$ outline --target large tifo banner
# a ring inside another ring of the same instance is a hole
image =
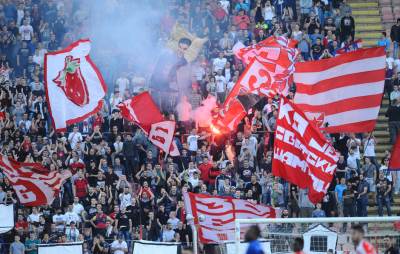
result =
[[[38,247],[38,254],[82,254],[83,252],[83,242],[74,242],[76,243],[56,244],[39,244]]]
[[[135,241],[134,244],[133,254],[142,254],[147,253],[152,254],[156,254],[160,253],[165,254],[177,254],[179,249],[181,245],[178,243],[168,243],[158,242],[146,241],[142,240],[140,241]]]
[[[5,205],[1,204],[0,207],[0,234],[6,233],[12,229],[13,229],[14,225],[14,220],[13,205]]]

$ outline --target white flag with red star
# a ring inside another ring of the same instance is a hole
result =
[[[44,67],[45,73],[45,81],[46,95],[50,114],[54,124],[54,128],[58,131],[65,131],[67,126],[81,121],[94,114],[102,108],[103,104],[103,99],[107,92],[107,88],[103,79],[99,71],[90,58],[89,54],[91,47],[91,42],[88,40],[80,40],[73,43],[63,50],[52,52],[46,54]]]

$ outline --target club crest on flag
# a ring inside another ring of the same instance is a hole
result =
[[[322,128],[326,127],[325,126],[325,113],[323,112],[309,112],[305,111],[304,113],[309,120],[314,123],[317,127]]]
[[[63,91],[68,99],[78,106],[83,106],[89,103],[89,99],[88,90],[87,86],[86,81],[81,72],[80,65],[80,58],[74,58],[70,55],[65,57],[65,64],[63,69],[59,71],[57,77],[53,80]]]

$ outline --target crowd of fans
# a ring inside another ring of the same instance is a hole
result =
[[[40,207],[25,207],[20,205],[7,178],[0,173],[0,204],[14,204],[16,215],[15,230],[0,237],[1,244],[0,253],[37,253],[37,243],[84,241],[84,253],[127,253],[131,240],[140,238],[154,241],[179,242],[190,245],[192,234],[186,220],[182,194],[187,191],[240,198],[281,208],[283,217],[367,216],[368,206],[378,206],[379,215],[383,215],[385,209],[390,216],[393,196],[400,191],[400,175],[388,169],[389,152],[381,161],[376,157],[375,148],[378,141],[372,133],[342,133],[328,136],[341,155],[336,174],[327,194],[320,204],[314,205],[308,200],[307,191],[298,188],[271,174],[272,146],[277,113],[277,98],[263,99],[238,127],[238,131],[228,136],[214,136],[205,128],[196,129],[192,123],[179,122],[175,137],[182,155],[175,157],[164,157],[139,128],[121,118],[116,104],[131,97],[143,84],[142,79],[124,74],[115,81],[115,87],[100,112],[79,124],[70,128],[68,133],[54,133],[44,95],[43,76],[43,62],[45,53],[59,49],[71,43],[71,36],[66,36],[74,29],[68,18],[72,9],[68,1],[41,0],[1,0],[0,5],[0,65],[1,69],[0,102],[2,112],[0,116],[1,152],[19,161],[38,162],[53,170],[71,170],[73,175],[65,184],[52,205]],[[284,35],[298,40],[299,61],[316,60],[335,56],[338,49],[353,50],[359,46],[354,40],[355,23],[346,0],[301,0],[297,10],[295,0],[190,0],[170,0],[165,18],[178,22],[197,36],[209,38],[197,60],[193,64],[195,70],[190,101],[195,109],[208,94],[215,95],[221,103],[244,69],[243,65],[233,57],[232,46],[239,41],[246,45],[254,44],[272,35]],[[398,44],[400,40],[400,20],[392,30],[391,40],[383,32],[378,44],[388,47],[386,87],[392,104],[388,111],[391,139],[393,143],[400,129],[400,106]],[[289,98],[296,92],[293,85]],[[395,42],[393,54],[391,41]]]

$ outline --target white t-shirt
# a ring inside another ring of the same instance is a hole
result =
[[[226,58],[220,58],[218,57],[213,60],[214,71],[223,70],[225,67],[227,60]]]
[[[64,216],[67,226],[68,225],[73,221],[74,222],[80,222],[80,217],[74,212],[66,212]]]
[[[395,59],[394,62],[394,67],[398,73],[400,70],[400,59]]]
[[[170,223],[172,225],[172,229],[176,229],[178,225],[179,221],[179,219],[175,217],[174,219],[170,218],[167,220],[167,223]]]
[[[33,213],[29,215],[28,218],[28,222],[39,222],[39,219],[41,214],[37,213],[38,214],[33,214]]]
[[[225,69],[225,79],[227,84],[229,82],[231,78],[231,73],[229,69]]]
[[[121,208],[126,208],[126,207],[131,205],[132,204],[131,201],[132,197],[130,193],[126,193],[128,194],[121,193],[119,196],[119,198],[121,202],[120,208],[123,209]]]
[[[229,83],[228,81],[227,87],[227,91],[231,91],[233,88],[235,84],[234,82],[230,81]]]
[[[126,249],[127,249],[127,243],[125,241],[119,242],[119,240],[116,240],[112,242],[111,247],[112,250],[116,248],[121,249],[119,248]],[[120,250],[116,250],[111,252],[114,254],[124,254],[124,251]]]
[[[31,25],[21,25],[19,28],[19,32],[21,36],[21,39],[25,41],[29,41],[31,40],[31,36],[33,33],[33,29]]]
[[[66,222],[66,219],[64,214],[56,215],[58,214],[54,215],[53,216],[53,223],[62,222]],[[56,228],[59,230],[63,230],[65,226],[64,224],[58,224],[60,225],[56,225]]]
[[[400,90],[396,91],[392,91],[390,94],[390,100],[393,101],[394,99],[398,99],[400,96]]]
[[[388,69],[393,69],[394,63],[394,59],[391,57],[387,57],[386,60],[386,62]]]
[[[352,169],[357,169],[358,165],[357,167],[357,158],[355,154],[351,155],[349,154],[348,158],[347,159],[347,166]]]
[[[198,149],[198,138],[201,136],[195,135],[189,135],[187,139],[187,141],[189,148],[190,151],[197,151]]]
[[[226,91],[226,81],[224,77],[225,76],[220,75],[216,75],[218,76],[215,76],[216,84],[216,92],[218,93],[222,93]]]
[[[68,142],[69,140],[72,149],[74,149],[76,145],[78,142],[83,140],[82,136],[80,132],[75,132],[77,133],[71,132],[73,133],[70,133],[68,137]]]
[[[175,231],[173,230],[169,230],[165,229],[164,231],[163,229],[162,238],[163,242],[170,242],[174,239]]]
[[[73,212],[79,215],[81,214],[81,213],[84,209],[83,205],[79,203],[75,204],[74,202],[73,207]]]
[[[364,140],[364,156],[373,157],[375,157],[375,146],[376,144],[374,139],[368,139],[368,138]]]
[[[125,91],[126,88],[129,88],[129,80],[126,78],[120,77],[122,78],[118,78],[116,81],[117,86],[118,85],[120,93],[121,92]]]

